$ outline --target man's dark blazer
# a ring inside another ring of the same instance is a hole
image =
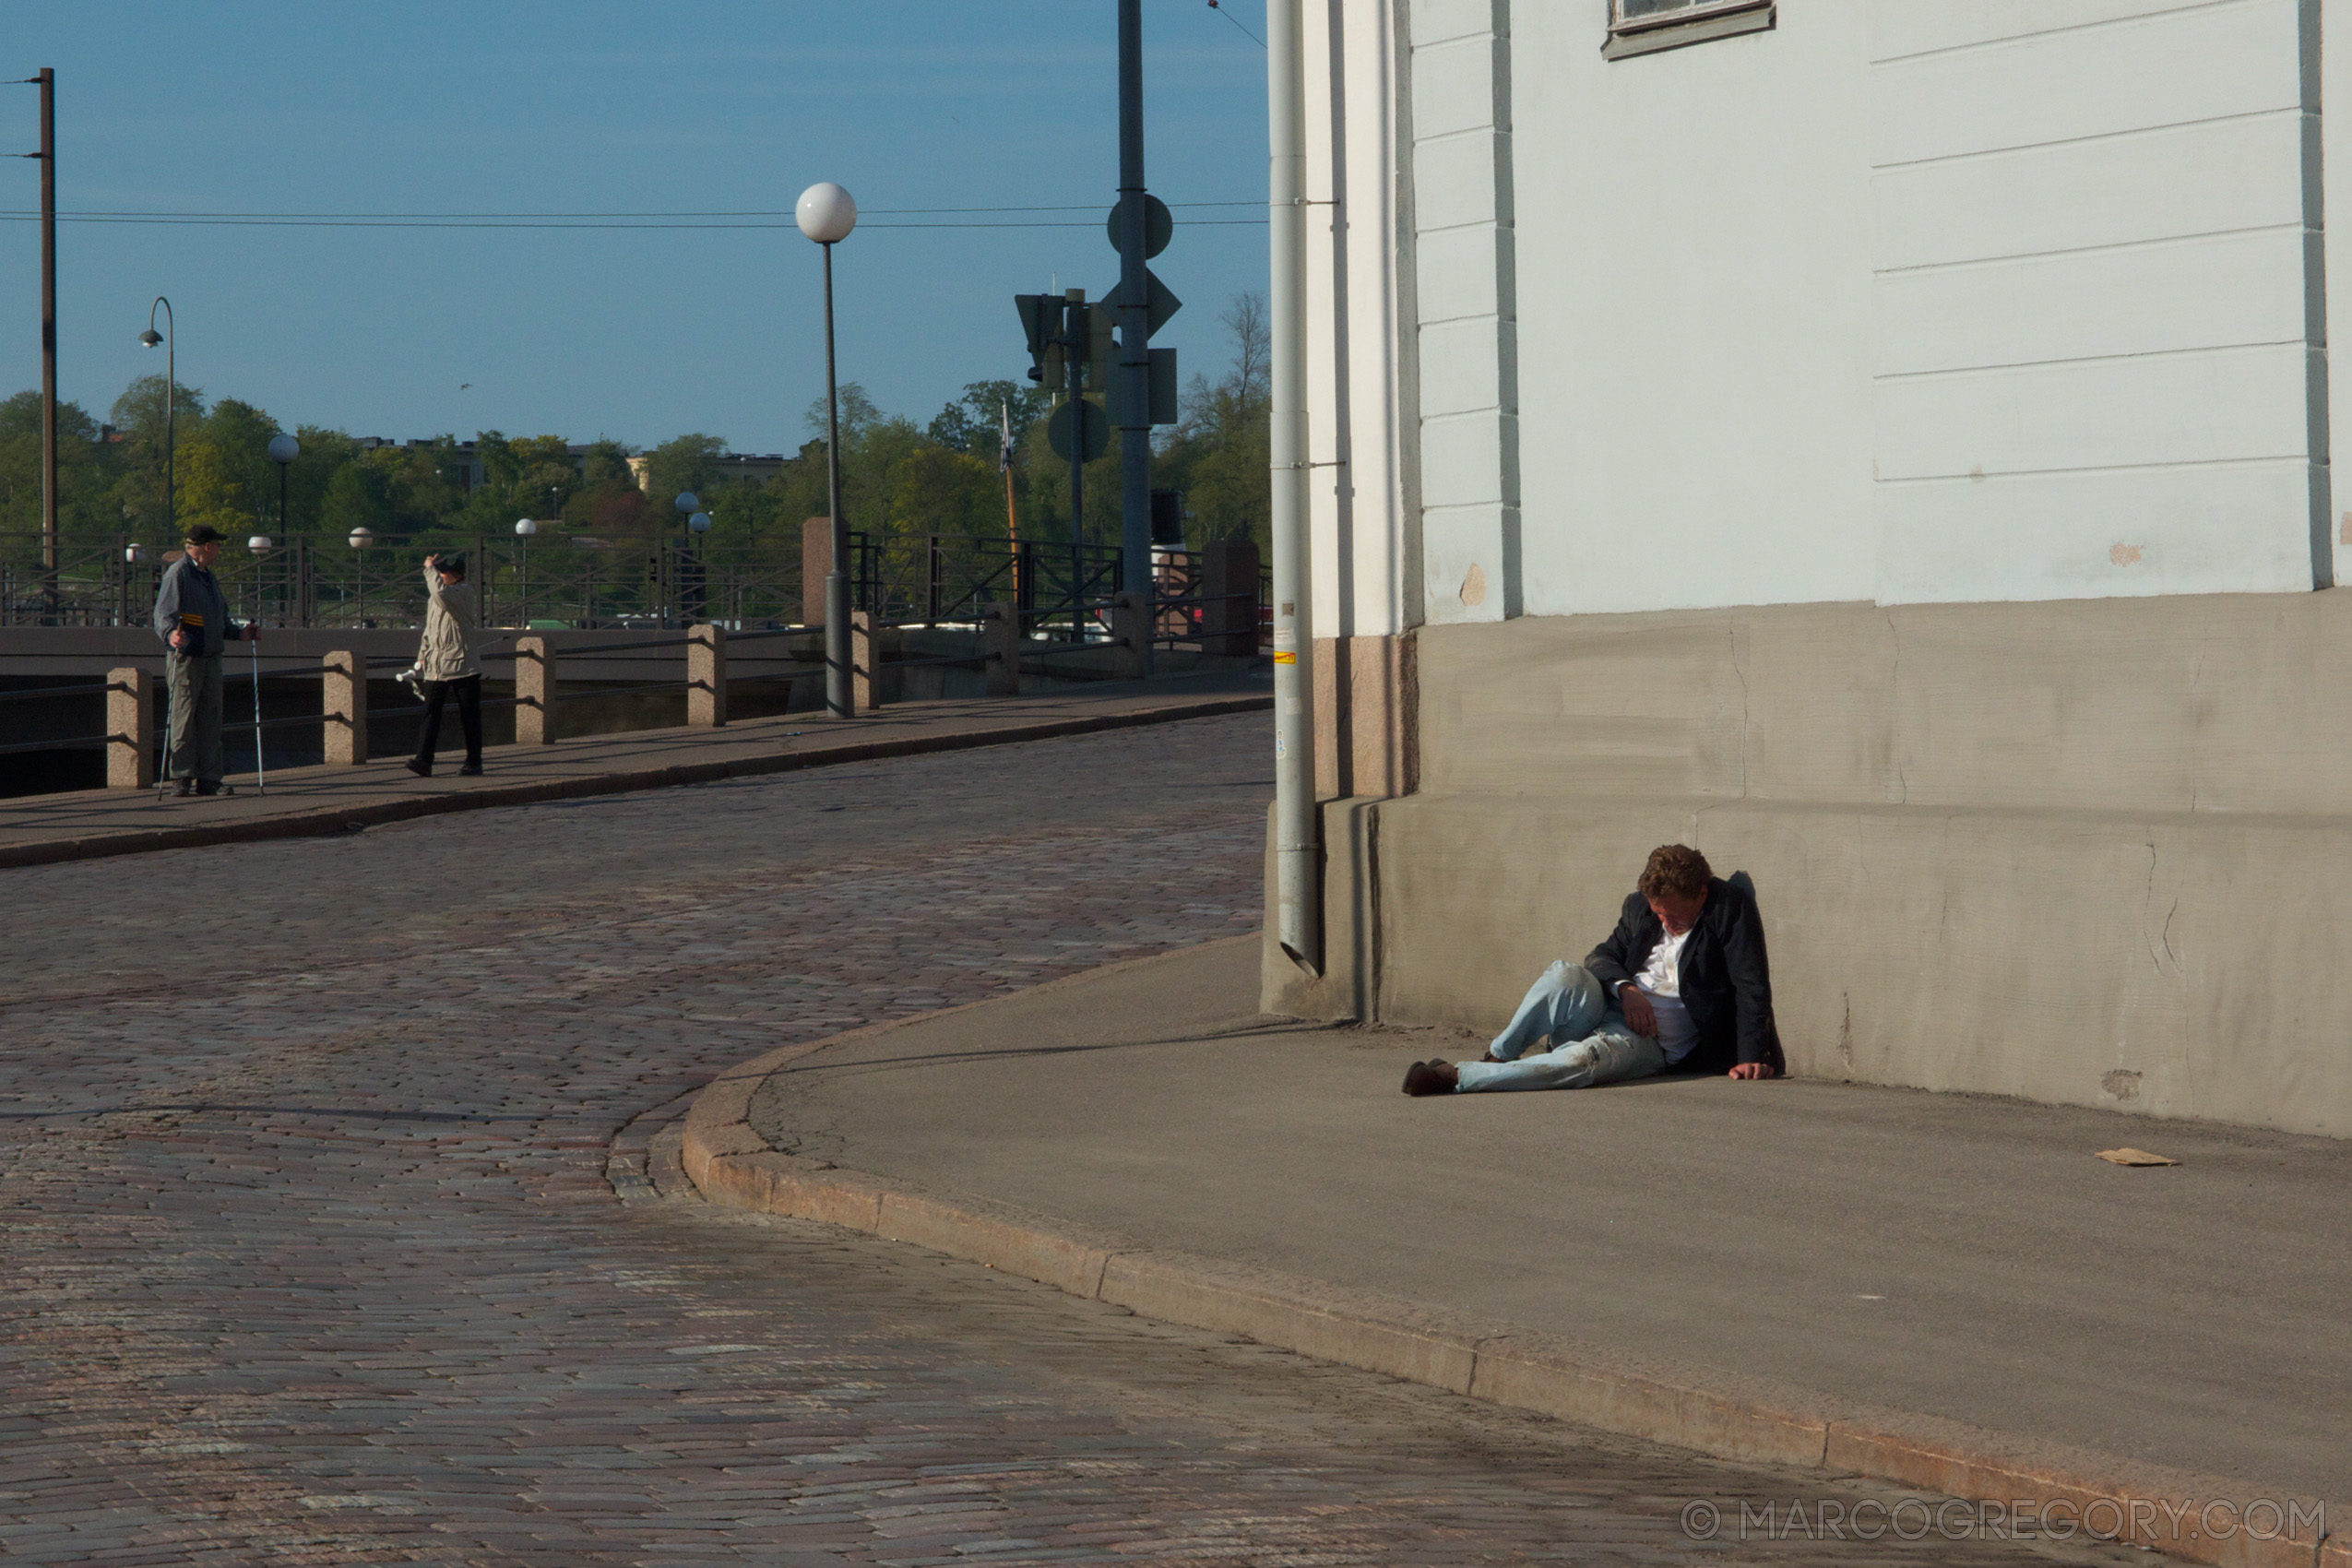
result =
[[[1742,885],[1711,877],[1705,905],[1679,959],[1680,993],[1697,1028],[1697,1042],[1674,1072],[1724,1074],[1735,1063],[1768,1062],[1776,1075],[1786,1071],[1774,1017],[1764,935],[1755,898]],[[1662,923],[1638,891],[1626,899],[1614,932],[1584,962],[1613,999],[1619,985],[1639,974],[1664,935]]]

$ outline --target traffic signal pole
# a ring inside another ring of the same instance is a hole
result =
[[[1071,564],[1072,638],[1075,643],[1084,639],[1085,615],[1080,607],[1085,578],[1083,543],[1085,438],[1086,423],[1081,380],[1089,340],[1085,290],[1074,289],[1065,292],[1063,343],[1067,404],[1073,416],[1069,469],[1071,517]]]
[[[1145,186],[1141,0],[1119,0],[1118,36],[1120,138],[1119,249],[1121,257],[1120,347],[1112,407],[1119,411],[1122,463],[1122,588],[1132,593],[1147,593],[1151,586],[1149,355],[1146,193]]]

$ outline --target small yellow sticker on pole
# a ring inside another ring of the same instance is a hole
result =
[[[1296,654],[1292,651],[1276,651],[1273,656],[1273,661],[1277,664],[1296,664]]]

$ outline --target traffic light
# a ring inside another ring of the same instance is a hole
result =
[[[1025,331],[1028,348],[1033,361],[1028,378],[1050,387],[1059,387],[1063,378],[1062,349],[1059,339],[1063,337],[1064,299],[1060,293],[1016,294],[1016,304]]]

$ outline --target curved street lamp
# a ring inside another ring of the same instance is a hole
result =
[[[176,386],[175,355],[175,319],[168,299],[159,294],[151,304],[149,325],[137,339],[143,347],[165,346],[167,350],[166,399],[167,428],[166,445],[166,529],[176,528],[174,484],[175,441],[174,436],[174,396]],[[155,312],[159,307],[163,313],[167,336],[159,334],[155,328]]]
[[[821,182],[805,189],[795,205],[796,224],[806,238],[823,246],[827,407],[828,493],[830,512],[831,562],[825,590],[826,620],[825,633],[827,709],[834,718],[852,716],[849,639],[849,532],[841,501],[831,248],[853,232],[857,216],[855,201],[845,188],[832,182]]]

